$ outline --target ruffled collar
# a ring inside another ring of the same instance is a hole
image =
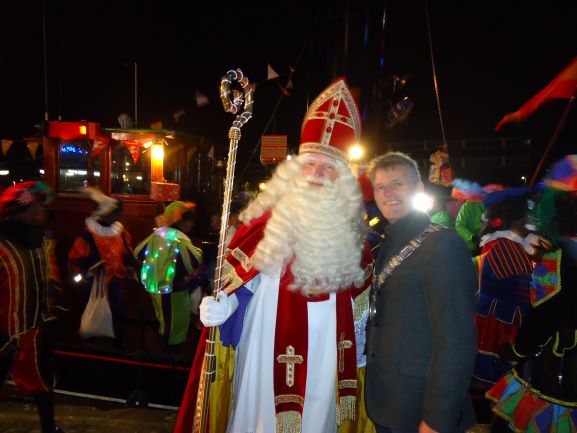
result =
[[[117,236],[122,233],[124,230],[123,224],[118,221],[116,221],[109,226],[104,226],[99,223],[94,217],[88,217],[85,221],[86,226],[88,230],[95,234],[99,236],[106,237],[113,237]]]
[[[480,246],[482,247],[487,244],[497,239],[501,238],[505,238],[522,245],[524,244],[524,239],[519,235],[510,230],[502,230],[498,231],[484,235],[481,239]]]

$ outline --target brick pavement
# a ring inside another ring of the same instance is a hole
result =
[[[76,403],[64,402],[57,396],[55,409],[57,424],[66,433],[170,433],[176,418],[176,411],[164,409],[144,408],[128,408],[106,403],[80,400]],[[0,402],[0,433],[40,433],[39,424],[35,405],[30,400],[12,400]]]
[[[176,410],[148,408],[127,408],[114,404],[77,399],[75,403],[57,396],[56,409],[57,424],[67,433],[171,433],[176,417]],[[0,433],[40,433],[35,405],[31,401],[13,399],[8,401],[0,402]],[[489,433],[489,426],[485,424],[479,424],[466,433]]]

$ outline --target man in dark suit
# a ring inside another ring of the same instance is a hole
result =
[[[468,390],[476,353],[476,332],[474,323],[476,282],[469,252],[463,240],[453,231],[431,223],[427,215],[413,209],[412,200],[415,194],[424,191],[416,161],[401,152],[390,152],[372,161],[369,170],[377,206],[389,223],[379,255],[376,260],[370,308],[370,316],[367,326],[366,406],[368,414],[377,426],[377,432],[458,433],[473,425],[475,421]]]

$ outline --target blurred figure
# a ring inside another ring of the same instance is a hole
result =
[[[454,198],[450,197],[447,202],[446,206],[448,211],[449,212],[453,228],[455,225],[455,221],[459,211],[462,206],[464,202],[464,200],[456,199],[452,199]]]
[[[531,188],[511,188],[488,194],[483,203],[486,208],[486,223],[482,231],[481,245],[483,253],[474,259],[479,273],[479,290],[476,321],[478,330],[478,354],[475,367],[474,377],[486,384],[492,384],[511,368],[511,364],[503,363],[497,358],[500,345],[513,339],[530,306],[529,295],[529,286],[530,276],[533,270],[533,261],[524,238],[528,233],[525,227],[527,219],[527,199],[533,192]]]
[[[455,220],[455,230],[465,242],[472,256],[478,255],[480,251],[479,242],[480,244],[480,236],[483,225],[483,217],[484,209],[481,202],[477,201],[465,201],[460,208]]]
[[[55,424],[54,414],[53,387],[54,380],[51,362],[51,348],[47,329],[50,322],[56,318],[52,310],[50,294],[58,279],[52,242],[44,237],[44,228],[47,216],[45,205],[49,199],[50,192],[47,186],[41,182],[22,182],[8,188],[0,196],[0,380],[4,381],[9,369],[17,390],[23,394],[33,397],[38,410],[42,433],[63,432]]]
[[[440,187],[436,186],[432,189],[431,194],[432,200],[432,206],[429,212],[431,222],[436,223],[442,226],[450,229],[454,228],[454,224],[447,206],[448,197],[446,191]]]
[[[132,250],[132,238],[120,221],[123,211],[123,204],[120,200],[107,196],[99,189],[95,187],[88,187],[83,190],[96,204],[96,208],[85,221],[85,230],[75,240],[68,256],[71,275],[75,276],[76,281],[86,280],[91,286],[95,277],[99,272],[104,286],[104,292],[108,294],[108,298],[112,315],[115,337],[118,343],[122,342],[124,323],[125,283],[127,278],[134,278],[137,266],[134,262]],[[86,293],[86,302],[90,293]]]
[[[191,317],[191,303],[190,292],[195,286],[192,281],[202,261],[202,250],[193,245],[187,234],[193,229],[195,214],[195,205],[189,202],[175,201],[166,207],[162,215],[157,218],[157,224],[158,228],[135,248],[134,254],[142,264],[140,279],[142,284],[150,294],[159,324],[159,331],[168,350],[173,351],[179,351],[181,345],[187,338]]]
[[[486,393],[486,397],[495,403],[493,410],[495,417],[491,428],[492,433],[515,432],[565,433],[574,431],[577,423],[577,303],[577,196],[574,183],[567,184],[568,176],[574,179],[577,173],[574,164],[577,158],[574,154],[554,165],[550,177],[544,181],[550,186],[539,197],[536,211],[540,234],[551,240],[552,244],[540,239],[533,239],[534,246],[545,252],[534,270],[530,287],[530,298],[532,307],[526,316],[514,340],[506,342],[500,347],[499,354],[504,362],[515,363],[513,370],[504,376]],[[558,171],[568,159],[572,159],[573,169]]]
[[[455,218],[455,229],[459,235],[465,242],[472,256],[477,256],[480,252],[480,237],[483,226],[485,208],[483,206],[483,200],[489,193],[499,191],[504,189],[503,185],[493,184],[488,184],[482,187],[475,182],[462,179],[455,179],[453,182],[453,188],[451,192],[451,198],[460,201],[464,201],[460,206],[457,214]]]

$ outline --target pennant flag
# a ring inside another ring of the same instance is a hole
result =
[[[139,159],[140,153],[140,144],[138,141],[134,140],[128,140],[124,141],[125,148],[127,148],[131,155],[135,165],[136,164],[137,164]]]
[[[574,97],[577,90],[577,56],[550,84],[528,101],[515,112],[506,114],[496,126],[494,131],[498,131],[507,123],[514,122],[518,123],[525,120],[528,117],[544,103],[554,99],[565,99]]]
[[[212,145],[207,154],[207,157],[213,160],[214,160],[214,154],[215,152],[214,145]]]
[[[564,158],[554,163],[550,169],[548,175],[544,178],[544,183],[550,187],[558,190],[567,191],[577,191],[577,155],[566,155]]]
[[[197,90],[195,90],[195,100],[198,107],[201,107],[206,105],[210,103],[210,101],[206,95],[201,92]]]
[[[7,152],[8,152],[13,143],[13,140],[6,139],[2,139],[1,142],[3,156],[7,156]]]
[[[109,137],[99,134],[97,134],[94,139],[93,142],[92,152],[93,156],[95,156],[99,154],[106,146],[109,143],[110,139]]]
[[[292,77],[289,77],[289,78],[285,86],[281,86],[279,83],[279,87],[284,96],[290,96],[292,91],[294,87],[292,81]]]
[[[269,65],[271,64],[267,64],[267,80],[275,79],[279,77],[279,74]]]
[[[182,116],[187,113],[186,112],[184,109],[180,109],[173,112],[173,117],[175,121],[175,123],[178,123],[179,120],[181,116]]]
[[[29,150],[34,160],[36,157],[37,151],[39,144],[38,142],[34,141],[28,141],[27,144]]]

